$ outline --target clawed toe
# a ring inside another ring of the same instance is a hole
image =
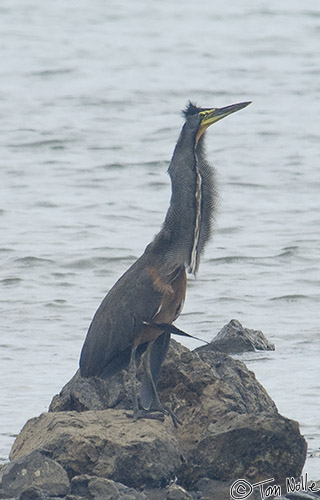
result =
[[[125,413],[126,417],[133,419],[133,421],[144,418],[149,419],[158,420],[164,422],[164,415],[167,415],[171,417],[174,427],[177,428],[179,423],[180,426],[182,423],[171,409],[165,406],[161,406],[159,407],[153,408],[149,410],[144,410],[140,409],[131,413]]]
[[[160,409],[161,408],[157,408],[158,411],[162,411],[162,410],[168,415],[171,417],[174,427],[177,428],[179,423],[180,426],[182,423],[177,417],[173,411],[169,408],[165,406],[164,406]]]
[[[151,411],[143,410],[139,410],[136,412],[131,413],[133,414],[125,413],[126,417],[133,419],[133,421],[135,421],[142,418],[149,419],[158,420],[163,422],[164,420],[164,413],[159,411],[149,412]]]

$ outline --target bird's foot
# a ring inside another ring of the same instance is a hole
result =
[[[148,413],[152,415],[152,412],[158,412],[158,414],[162,415],[162,422],[164,419],[164,415],[167,415],[171,417],[174,427],[177,428],[179,423],[181,425],[182,423],[171,409],[166,406],[161,405],[154,402],[154,403],[151,409],[147,410],[139,410],[139,412],[145,412],[147,415]],[[154,418],[152,417],[140,417],[143,418]]]
[[[159,411],[155,410],[143,410],[139,409],[139,410],[133,412],[132,414],[126,413],[125,414],[128,418],[132,418],[134,422],[135,421],[142,418],[149,419],[158,420],[163,422],[164,420],[164,412]]]
[[[170,416],[172,420],[174,427],[177,428],[179,423],[180,426],[183,423],[180,421],[172,410],[166,406],[161,406],[163,405],[156,407],[155,406],[154,411],[164,412],[163,413]]]
[[[132,418],[134,422],[135,421],[142,418],[164,421],[164,415],[167,415],[171,417],[174,427],[177,428],[179,423],[181,425],[182,423],[171,409],[165,406],[160,405],[160,406],[153,407],[149,410],[141,409],[134,410],[132,414],[125,413],[128,418]]]

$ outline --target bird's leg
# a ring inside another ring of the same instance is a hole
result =
[[[164,419],[163,414],[151,414],[147,411],[139,409],[136,384],[137,380],[136,353],[137,345],[132,347],[129,365],[129,376],[131,388],[132,395],[133,413],[132,415],[126,414],[127,417],[131,418],[135,421],[140,418],[154,419],[163,421]]]
[[[169,408],[161,403],[153,377],[151,370],[150,360],[150,356],[152,347],[152,344],[149,344],[143,360],[145,371],[146,376],[148,377],[153,394],[153,401],[151,404],[151,408],[145,411],[158,411],[164,414],[170,415],[170,416],[175,427],[177,428],[178,424],[182,424],[181,423],[173,411]]]
[[[137,346],[133,346],[131,352],[131,354],[129,366],[129,374],[131,389],[132,396],[133,412],[133,416],[134,420],[139,410],[137,396],[136,379],[137,372],[136,363],[136,352]]]

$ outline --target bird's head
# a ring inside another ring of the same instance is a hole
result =
[[[196,138],[195,140],[197,145],[200,138],[208,127],[214,123],[235,112],[240,110],[249,105],[251,101],[249,102],[245,102],[234,104],[221,108],[200,108],[190,102],[186,108],[183,112],[186,119],[190,124],[190,125],[196,129]]]

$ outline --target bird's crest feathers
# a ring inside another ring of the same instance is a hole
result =
[[[186,107],[182,112],[183,116],[186,118],[189,116],[197,114],[199,111],[199,109],[195,104],[190,101]]]

